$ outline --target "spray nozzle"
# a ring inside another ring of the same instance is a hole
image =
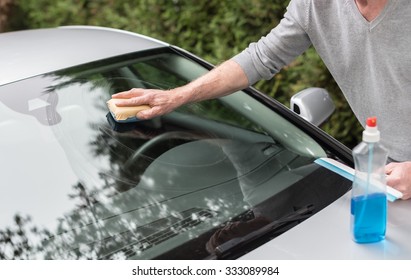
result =
[[[377,127],[377,118],[375,117],[368,117],[366,121],[366,127],[364,131],[363,132],[363,141],[366,142],[372,143],[377,142],[380,140],[380,133]]]

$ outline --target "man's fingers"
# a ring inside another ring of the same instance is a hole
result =
[[[121,98],[126,99],[139,96],[143,94],[144,92],[144,90],[142,89],[134,88],[127,91],[120,92],[112,95],[112,98],[116,98],[121,99]]]
[[[139,97],[135,97],[119,99],[115,101],[115,105],[119,107],[132,106],[136,106],[147,105],[151,107],[150,104],[151,104],[149,96],[141,96]]]
[[[161,108],[157,106],[152,108],[144,110],[143,110],[137,113],[137,118],[142,119],[150,119],[154,117],[160,115],[162,115],[166,112],[162,112]]]
[[[130,98],[128,99],[120,99],[117,101],[115,103],[116,106],[120,107],[129,106],[133,106],[144,105],[146,104],[141,104],[138,99],[134,98]]]
[[[387,164],[385,167],[385,174],[389,175],[389,173],[390,175],[395,167],[396,167],[397,163],[392,163],[394,162]]]
[[[386,184],[391,187],[396,188],[400,182],[399,178],[395,176],[391,175],[388,175],[386,178]]]

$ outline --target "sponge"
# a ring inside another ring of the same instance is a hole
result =
[[[139,120],[136,116],[137,113],[143,110],[149,109],[151,108],[147,105],[132,106],[120,107],[116,106],[115,102],[123,99],[110,99],[107,103],[109,110],[115,121],[120,122],[132,122],[139,121]]]

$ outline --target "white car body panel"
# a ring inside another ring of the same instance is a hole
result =
[[[10,32],[1,34],[0,39],[1,52],[0,53],[0,61],[7,61],[7,63],[2,63],[0,70],[0,85],[42,74],[97,60],[116,56],[146,49],[151,49],[169,46],[166,43],[144,36],[129,32],[106,28],[78,26],[69,26],[67,27]],[[73,44],[72,38],[78,38],[80,44]],[[9,71],[9,69],[22,69],[18,72],[14,71]],[[72,45],[70,49],[64,46],[68,44]],[[108,37],[111,37],[110,41],[106,41]],[[30,45],[27,45],[27,41],[30,41]],[[60,59],[53,59],[56,57]]]
[[[342,197],[312,217],[283,234],[242,257],[242,259],[260,259],[307,260],[311,259],[318,260],[337,260],[360,259],[411,259],[411,243],[409,242],[411,230],[411,219],[408,217],[411,209],[411,201],[397,200],[398,201],[388,203],[388,218],[386,240],[376,243],[362,244],[358,244],[352,241],[350,231],[350,206],[351,192],[348,192]]]

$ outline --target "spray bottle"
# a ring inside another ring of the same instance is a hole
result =
[[[387,216],[386,184],[384,168],[388,157],[388,151],[380,144],[380,133],[377,127],[377,121],[376,117],[367,118],[366,127],[363,133],[362,142],[353,149],[353,153],[355,168],[355,175],[352,188],[351,211],[351,230],[353,240],[358,243],[368,243],[377,242],[385,239]]]

